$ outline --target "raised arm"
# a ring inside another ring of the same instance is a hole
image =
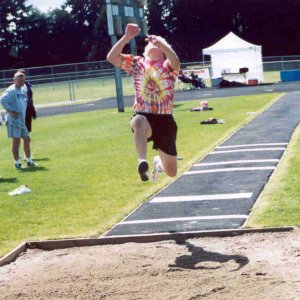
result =
[[[148,37],[148,41],[150,42],[157,47],[159,47],[163,52],[168,60],[169,60],[171,68],[174,70],[178,70],[180,67],[180,61],[177,55],[170,45],[162,38],[160,36],[150,35]]]
[[[125,33],[121,39],[115,44],[107,55],[107,61],[116,66],[119,67],[121,66],[121,54],[126,44],[133,38],[139,34],[140,30],[139,26],[137,24],[133,24],[129,23],[126,28]]]

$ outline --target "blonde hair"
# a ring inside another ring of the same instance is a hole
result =
[[[154,47],[155,47],[150,41],[145,48],[144,51],[143,56],[147,59],[149,59],[148,53],[151,48]],[[159,36],[155,36],[157,40],[166,46],[170,48],[172,48],[171,46],[163,37]],[[163,55],[165,56],[164,52]]]

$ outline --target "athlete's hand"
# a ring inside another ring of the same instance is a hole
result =
[[[128,40],[128,41],[130,40],[139,34],[141,30],[137,24],[136,24],[131,23],[127,24],[125,32],[125,36]]]
[[[146,41],[147,41],[152,44],[156,47],[160,48],[163,45],[161,41],[159,40],[157,36],[153,35],[148,35]]]

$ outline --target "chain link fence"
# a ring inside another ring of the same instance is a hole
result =
[[[41,67],[26,68],[27,79],[33,86],[35,104],[39,104],[44,105],[59,102],[85,100],[92,100],[115,96],[114,71],[113,66],[106,61],[97,61],[95,62],[90,62],[49,66]],[[263,58],[264,82],[268,83],[272,83],[280,81],[280,71],[285,70],[291,70],[300,69],[300,55],[296,56],[275,56]],[[11,69],[9,70],[0,70],[0,89],[3,89],[12,84],[12,78],[17,69]],[[132,83],[132,79],[124,72],[122,72],[123,91],[124,95],[129,95],[134,93]],[[183,69],[197,67],[207,68],[211,65],[209,61],[203,62],[195,62],[183,63],[181,66]]]
[[[48,84],[66,81],[88,79],[98,77],[102,78],[109,77],[113,75],[113,70],[110,64],[106,61],[99,61],[95,62],[81,63],[71,64],[57,65],[41,67],[26,68],[26,74],[28,81],[35,85],[42,84]],[[11,84],[11,79],[13,78],[13,74],[18,70],[16,69],[11,69],[9,70],[4,70],[0,71],[0,87],[5,87]]]
[[[106,61],[98,61],[94,62],[58,65],[41,67],[25,68],[27,81],[31,83],[33,87],[34,97],[35,104],[52,104],[58,102],[81,100],[91,100],[108,97],[113,95],[114,87],[114,69],[112,65]],[[13,76],[17,69],[10,69],[8,70],[0,70],[0,89],[3,89],[11,85]],[[131,82],[125,72],[122,72],[125,84],[129,86]]]

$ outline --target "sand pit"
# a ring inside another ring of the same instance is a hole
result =
[[[0,299],[130,299],[191,299],[248,299],[296,299],[300,299],[300,228],[289,232],[259,233],[247,234],[233,237],[213,238],[202,238],[190,239],[182,243],[174,241],[166,241],[151,243],[130,243],[119,245],[110,245],[64,249],[51,251],[29,250],[18,258],[15,262],[0,268]]]

